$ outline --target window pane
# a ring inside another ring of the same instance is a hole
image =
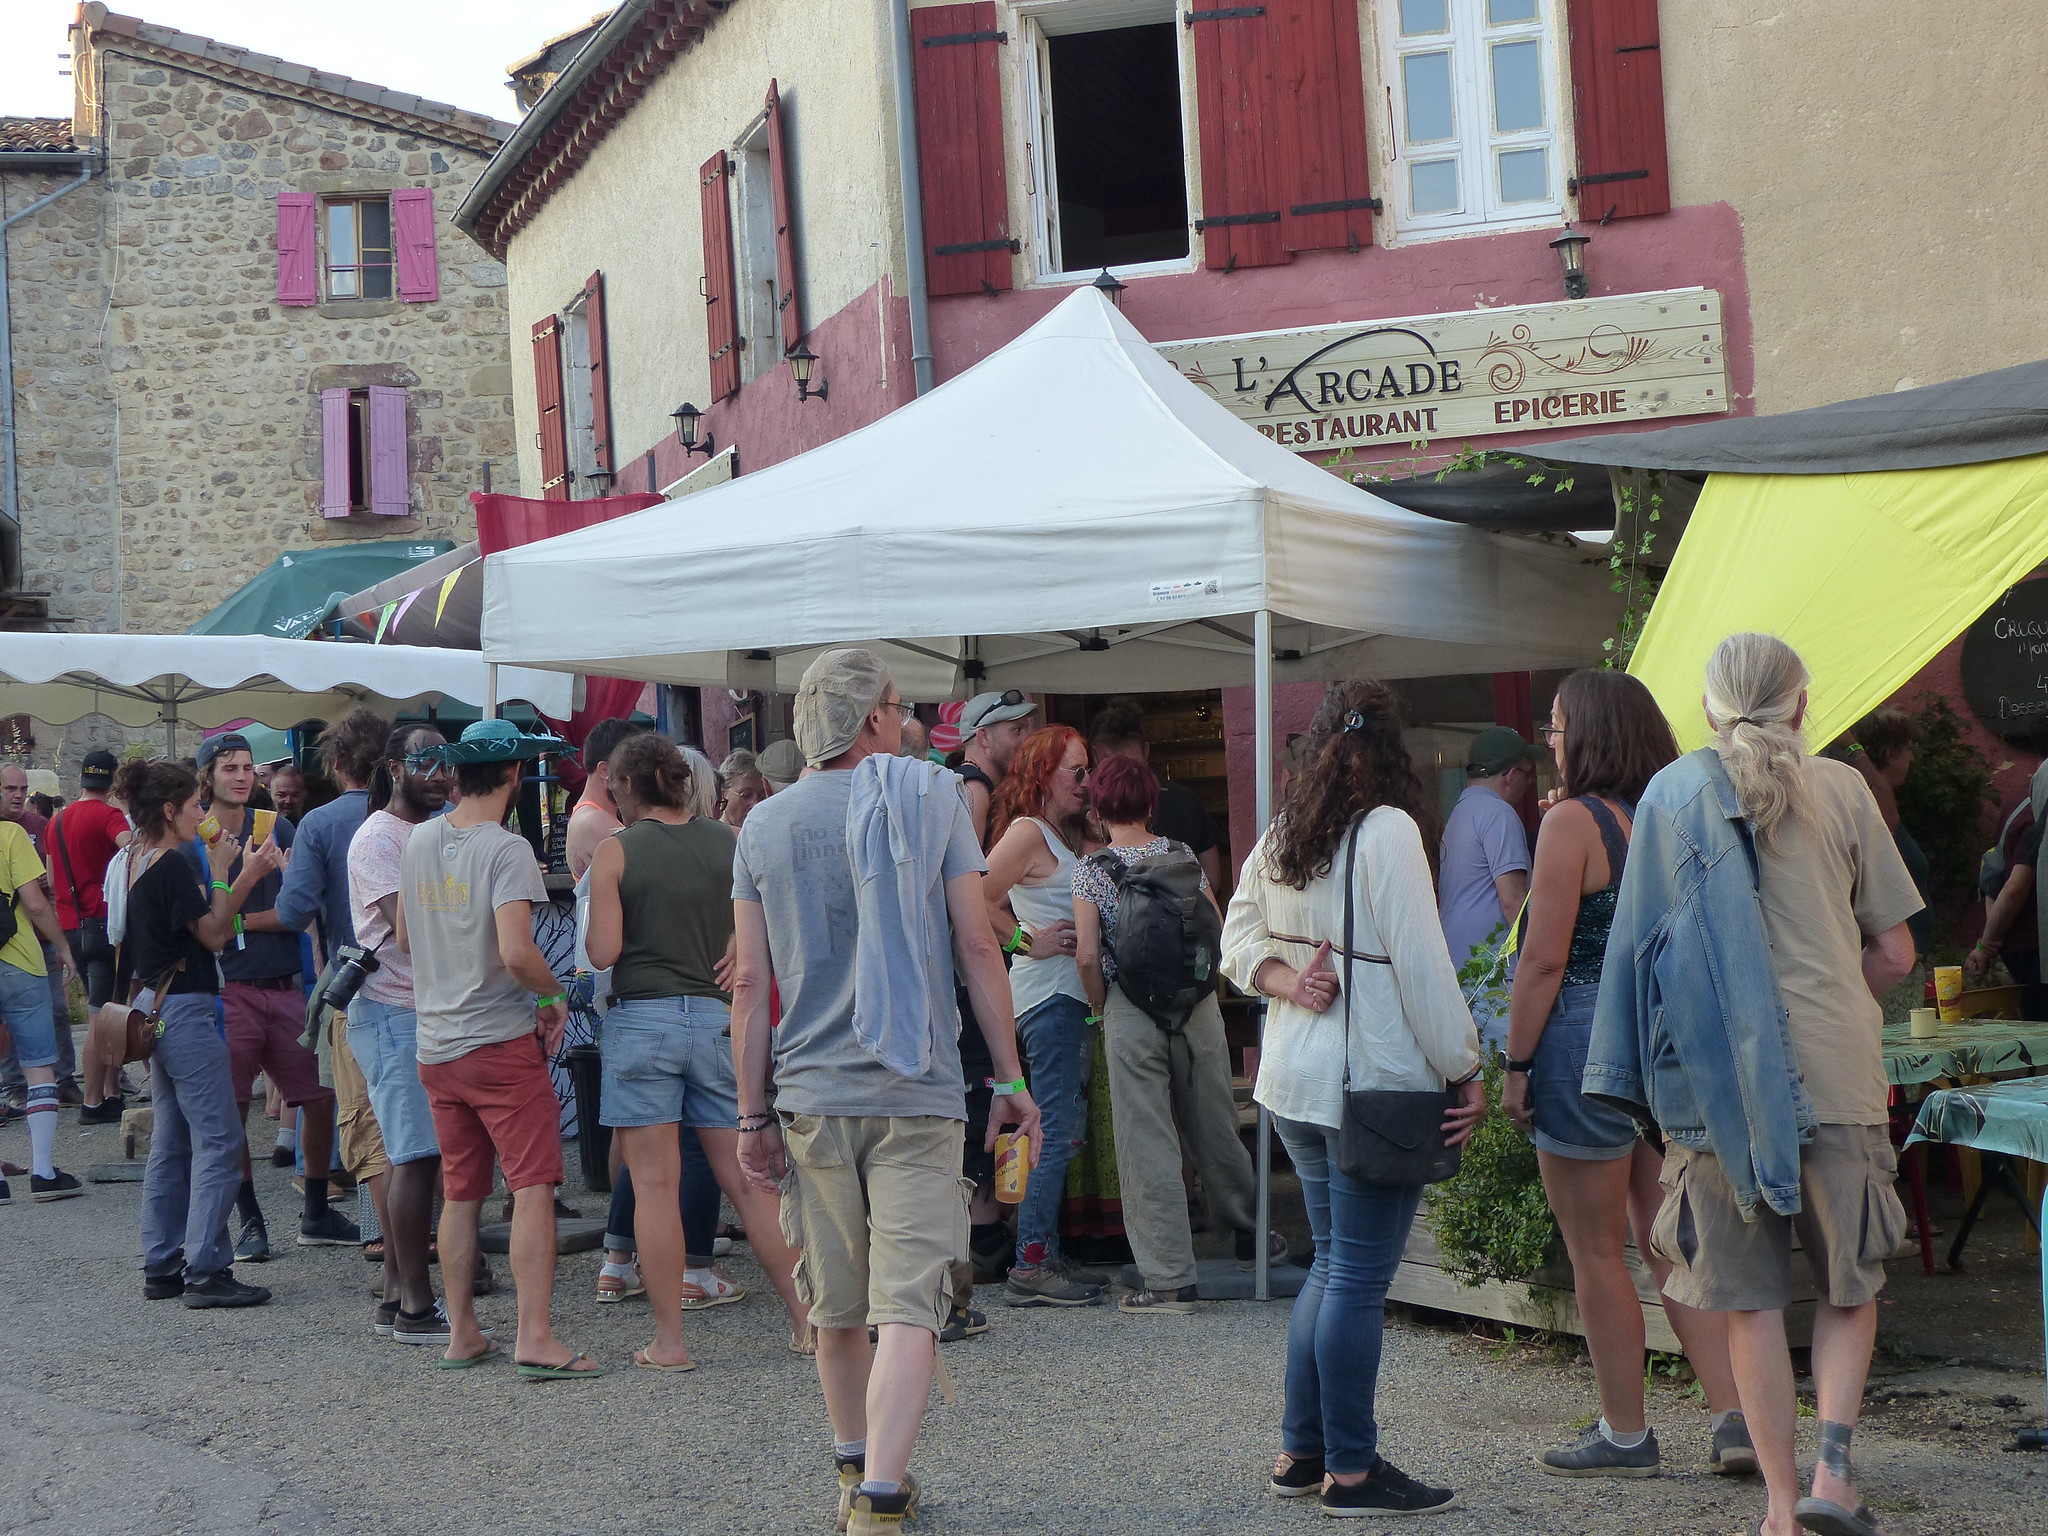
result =
[[[329,286],[330,296],[334,298],[353,298],[359,296],[357,284],[357,268],[330,269],[329,278]]]
[[[1488,0],[1488,24],[1493,25],[1534,21],[1538,19],[1539,0]]]
[[[1541,148],[1501,152],[1498,157],[1501,200],[1505,203],[1545,201],[1550,197],[1547,166],[1547,151]]]
[[[1402,62],[1407,139],[1411,144],[1448,140],[1455,135],[1452,94],[1451,57],[1448,51],[1404,55]]]
[[[1540,44],[1534,40],[1493,45],[1492,50],[1495,129],[1502,133],[1541,128],[1544,124],[1543,96],[1540,69]]]
[[[393,287],[393,268],[388,264],[363,267],[362,274],[363,297],[371,299],[388,299],[392,297]]]
[[[365,252],[389,252],[391,248],[391,224],[389,202],[379,200],[360,203],[361,241]]]
[[[350,266],[356,262],[355,205],[351,203],[333,203],[328,206],[328,240],[327,261],[330,266]]]
[[[1428,214],[1458,212],[1461,206],[1459,186],[1458,164],[1454,159],[1410,164],[1412,211],[1417,214]]]
[[[1405,35],[1418,35],[1445,32],[1448,28],[1448,0],[1400,0],[1401,31]]]

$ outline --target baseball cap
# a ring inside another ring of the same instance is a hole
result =
[[[83,760],[80,777],[83,788],[95,790],[105,790],[110,787],[118,766],[118,761],[112,752],[101,749],[87,754]]]
[[[1037,710],[1037,704],[1017,689],[982,693],[971,697],[961,711],[957,724],[959,735],[963,744],[976,732],[983,728],[1027,716]]]
[[[1497,725],[1481,732],[1475,737],[1467,754],[1468,769],[1489,776],[1503,772],[1518,762],[1536,760],[1541,752],[1511,727]]]
[[[237,750],[254,753],[249,740],[238,732],[228,731],[205,739],[201,742],[194,755],[194,761],[197,768],[203,770],[221,754]]]
[[[786,789],[801,776],[805,765],[802,751],[793,740],[783,739],[770,744],[756,756],[756,769],[777,790]]]

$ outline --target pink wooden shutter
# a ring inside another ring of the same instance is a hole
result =
[[[390,205],[399,297],[406,302],[431,302],[440,298],[433,193],[429,188],[403,188],[392,191]]]
[[[411,515],[406,423],[406,389],[371,385],[368,391],[370,510],[380,516],[404,516]]]
[[[278,303],[285,305],[309,306],[318,303],[317,238],[317,199],[312,193],[278,193],[276,200],[278,267]]]
[[[322,449],[322,514],[327,517],[347,517],[351,514],[349,419],[349,392],[345,387],[321,391]]]

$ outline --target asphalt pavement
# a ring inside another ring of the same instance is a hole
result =
[[[258,1187],[282,1256],[241,1273],[276,1292],[262,1309],[200,1312],[143,1300],[137,1264],[139,1184],[95,1185],[84,1199],[34,1206],[22,1178],[0,1220],[0,1335],[11,1344],[8,1382],[0,1388],[0,1531],[107,1536],[293,1532],[405,1536],[829,1532],[833,1487],[823,1407],[811,1364],[787,1353],[780,1309],[742,1246],[728,1270],[755,1292],[743,1303],[691,1316],[685,1334],[700,1369],[679,1377],[630,1369],[630,1350],[650,1337],[645,1303],[595,1304],[596,1253],[560,1261],[555,1311],[558,1335],[612,1367],[601,1380],[530,1384],[502,1361],[470,1372],[437,1371],[434,1354],[371,1335],[373,1269],[352,1249],[296,1250],[287,1172],[262,1168]],[[914,1464],[929,1493],[921,1530],[944,1533],[1302,1532],[1322,1529],[1312,1500],[1277,1502],[1262,1490],[1277,1442],[1287,1305],[1212,1302],[1193,1317],[992,1308],[992,1331],[944,1350],[958,1399],[933,1401]],[[1499,1344],[1449,1327],[1400,1322],[1390,1327],[1381,1384],[1383,1451],[1415,1476],[1460,1488],[1463,1508],[1430,1520],[1389,1523],[1433,1535],[1595,1536],[1746,1531],[1762,1507],[1760,1486],[1708,1474],[1706,1412],[1671,1386],[1654,1389],[1652,1417],[1665,1448],[1666,1476],[1622,1483],[1552,1480],[1530,1462],[1596,1411],[1589,1368],[1569,1351]],[[2044,1529],[2044,1458],[1999,1449],[2010,1423],[2039,1422],[2041,1378],[1955,1371],[1895,1375],[1855,1444],[1865,1491],[1895,1536],[2016,1536]],[[76,1171],[119,1155],[117,1128],[82,1129],[64,1114],[58,1162]],[[479,1304],[509,1340],[513,1301],[503,1293]],[[18,1125],[0,1130],[0,1155],[24,1162],[27,1138]],[[599,1215],[602,1198],[569,1190],[569,1200]]]

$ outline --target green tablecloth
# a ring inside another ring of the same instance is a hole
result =
[[[2048,1024],[2018,1021],[1988,1020],[1941,1024],[1932,1038],[1914,1039],[1908,1023],[1887,1026],[1883,1032],[1883,1051],[1888,1080],[1894,1086],[1923,1083],[1942,1078],[2048,1071]]]
[[[1908,1144],[1921,1141],[1937,1142],[2008,1154],[2048,1164],[2048,1076],[2036,1076],[1980,1085],[1936,1090],[1922,1102]]]

